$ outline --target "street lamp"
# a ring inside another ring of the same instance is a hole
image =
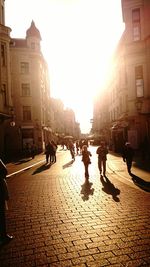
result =
[[[11,117],[12,119],[10,123],[10,126],[13,127],[15,126],[14,115],[14,108],[12,107],[11,106],[10,111]]]

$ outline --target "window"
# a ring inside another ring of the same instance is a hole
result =
[[[140,66],[135,67],[135,76],[136,92],[136,96],[139,97],[143,97],[144,95],[144,87],[143,72],[143,66],[139,65]]]
[[[133,32],[133,40],[135,41],[139,41],[141,38],[141,30],[140,15],[140,9],[135,9],[133,10],[132,11],[132,16]]]
[[[25,96],[30,96],[30,84],[28,83],[23,83],[22,86],[22,96],[27,97]]]
[[[2,66],[6,66],[6,45],[5,44],[1,44],[1,58]]]
[[[23,106],[23,121],[30,121],[31,119],[31,107],[29,106]]]
[[[34,51],[35,47],[35,43],[32,42],[31,45],[31,47]]]
[[[28,74],[29,72],[29,63],[27,62],[21,62],[21,73],[24,74]]]

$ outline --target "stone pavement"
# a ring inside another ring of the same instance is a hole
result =
[[[89,169],[90,176],[89,183],[86,183],[84,179],[84,171],[80,156],[77,156],[75,162],[72,161],[68,151],[57,151],[57,162],[50,166],[45,166],[45,156],[41,155],[30,161],[7,165],[9,174],[7,180],[10,193],[9,209],[7,212],[7,224],[8,232],[14,234],[14,239],[8,244],[0,248],[0,267],[33,267],[35,266],[52,267],[56,266],[61,267],[68,266],[91,267],[112,266],[116,267],[129,266],[150,266],[150,193],[142,189],[135,184],[129,176],[124,165],[112,155],[108,155],[107,170],[107,179],[100,178],[97,166],[97,159],[94,147],[90,147],[92,154],[92,163]],[[23,171],[10,176],[11,173],[23,169]],[[144,178],[146,174],[141,172],[140,177]],[[136,177],[139,174],[137,170]]]

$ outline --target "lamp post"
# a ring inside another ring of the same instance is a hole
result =
[[[12,120],[10,122],[10,126],[13,127],[16,125],[14,119],[14,108],[12,106],[10,109],[10,113],[12,117]]]

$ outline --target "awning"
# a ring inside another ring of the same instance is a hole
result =
[[[129,124],[129,123],[125,121],[120,121],[122,122],[118,121],[116,122],[115,122],[111,128],[111,130],[117,130],[121,128],[126,128]]]
[[[4,113],[1,113],[0,111],[0,119],[3,120],[12,119],[12,115]]]
[[[52,129],[49,127],[45,126],[44,125],[43,130],[50,132],[52,132]]]

